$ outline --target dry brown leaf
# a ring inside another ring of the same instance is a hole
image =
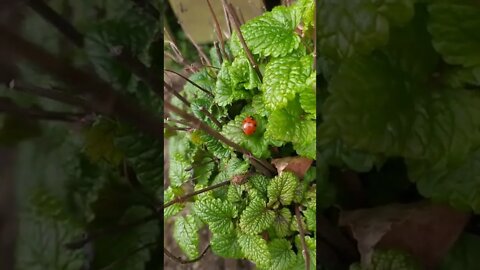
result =
[[[302,180],[305,174],[311,166],[313,160],[307,158],[301,157],[287,157],[285,158],[274,159],[273,158],[272,163],[277,169],[278,174],[286,170],[290,171],[294,173]]]
[[[374,247],[392,249],[400,249],[408,252],[421,261],[426,269],[435,269],[439,262],[446,254],[448,250],[458,237],[469,218],[469,214],[458,211],[448,206],[426,202],[410,204],[394,204],[375,208],[358,210],[345,212],[341,214],[340,221],[340,226],[349,226],[353,236],[357,241],[358,248],[362,258],[362,264],[369,265]]]

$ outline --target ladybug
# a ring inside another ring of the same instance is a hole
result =
[[[242,127],[243,131],[247,136],[251,135],[256,131],[257,123],[255,119],[251,116],[247,116],[243,121]]]

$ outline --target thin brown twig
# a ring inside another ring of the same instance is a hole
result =
[[[207,187],[191,193],[178,197],[173,199],[167,203],[158,207],[156,211],[160,211],[173,205],[180,202],[183,202],[192,197],[196,195],[210,191],[230,184],[230,180],[226,180],[226,181]]]
[[[222,4],[223,8],[224,16],[228,31],[226,34],[227,38],[229,38],[230,37],[232,33],[232,29],[230,20],[228,18],[228,13],[226,8],[227,2],[226,4],[226,0],[222,0]]]
[[[200,57],[200,58],[204,65],[211,65],[211,63],[209,59],[204,52],[201,47],[197,44],[189,33],[186,33],[186,35],[189,40],[196,49]]]
[[[170,258],[175,261],[181,264],[187,264],[194,263],[198,261],[202,258],[203,258],[206,253],[210,247],[210,243],[204,250],[199,257],[196,258],[191,260],[184,260],[180,257],[178,257],[173,254],[165,248],[164,249],[164,254],[165,254]]]
[[[300,211],[299,207],[301,207],[299,205],[295,205],[295,214],[297,223],[299,228],[300,238],[300,239],[302,246],[303,251],[302,251],[305,261],[305,268],[306,270],[310,270],[310,256],[307,245],[305,241],[305,232],[302,224]]]
[[[180,100],[188,107],[192,106],[191,105],[191,103],[179,93],[172,88],[168,83],[164,82],[164,89],[171,93]],[[217,127],[221,128],[222,126],[220,122],[207,110],[204,108],[200,108],[200,111],[206,115]]]
[[[261,82],[262,80],[263,82],[263,77],[257,64],[251,52],[246,43],[242,33],[241,34],[240,23],[238,17],[232,5],[231,4],[227,4],[227,9],[230,19],[232,22],[243,48],[252,67],[256,72]]]
[[[203,87],[194,82],[185,76],[180,73],[177,72],[169,69],[165,69],[165,71],[171,73],[175,74],[193,85],[211,97],[214,97],[212,93]]]
[[[225,59],[229,59],[228,55],[226,53],[225,45],[224,43],[223,34],[219,23],[216,15],[211,4],[210,0],[206,0],[207,3],[210,11],[214,20],[215,30],[215,31],[217,34],[218,41],[220,42],[221,50],[222,54]]]
[[[84,46],[84,36],[79,32],[64,18],[49,6],[45,2],[41,0],[29,0],[27,3],[34,11],[51,24],[78,47],[81,48]]]
[[[82,108],[88,111],[92,109],[90,105],[83,99],[66,93],[62,91],[40,87],[32,85],[16,80],[12,80],[8,85],[10,89],[25,93],[32,94],[43,97],[63,103]]]
[[[18,105],[12,100],[6,97],[0,97],[0,113],[4,113],[16,115],[20,115],[26,117],[33,118],[41,120],[60,121],[67,122],[78,122],[88,114],[86,113],[76,113],[68,112],[50,111],[44,110],[40,108],[31,107],[27,108],[23,108]]]
[[[214,46],[218,57],[219,59],[220,64],[224,63],[223,62],[223,58],[219,47],[218,42],[214,42]]]

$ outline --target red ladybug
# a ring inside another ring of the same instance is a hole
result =
[[[253,134],[256,130],[257,123],[252,116],[247,116],[243,121],[242,128],[244,133],[248,136]]]

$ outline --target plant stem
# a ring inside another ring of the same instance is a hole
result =
[[[252,67],[256,71],[258,78],[259,76],[260,81],[263,81],[263,77],[255,60],[252,53],[251,52],[246,43],[240,29],[240,23],[238,17],[231,4],[227,4],[227,10],[229,14],[230,19],[232,22],[239,38],[243,48]]]
[[[175,261],[181,264],[188,264],[196,262],[203,258],[206,253],[210,247],[210,243],[204,250],[200,256],[194,259],[190,260],[184,260],[180,257],[178,257],[173,254],[165,248],[164,249],[164,254],[165,254],[170,258]]]
[[[25,117],[34,118],[42,120],[60,121],[69,122],[78,122],[88,114],[85,113],[74,113],[68,112],[48,111],[38,108],[30,107],[32,108],[22,108],[9,98],[4,97],[0,97],[0,113],[4,113],[24,116]]]
[[[160,211],[173,205],[180,202],[183,202],[190,198],[199,194],[207,192],[221,187],[226,186],[230,184],[230,180],[228,180],[223,182],[204,188],[199,190],[176,198],[163,205],[159,206],[156,211]]]
[[[180,73],[177,72],[172,70],[166,69],[165,70],[165,71],[171,73],[175,74],[196,87],[208,95],[213,98],[214,97],[212,93],[203,87],[194,82],[185,76]]]
[[[15,90],[21,92],[32,94],[42,97],[57,101],[62,103],[67,104],[74,106],[80,107],[88,111],[92,109],[91,107],[84,99],[70,95],[64,92],[56,90],[30,85],[17,80],[12,80],[9,84],[10,89]]]
[[[228,12],[226,7],[227,5],[226,0],[222,0],[222,4],[224,13],[224,16],[228,31],[227,33],[227,37],[230,37],[232,33],[232,29],[230,20],[228,18]]]
[[[223,35],[221,28],[216,15],[211,4],[210,0],[206,0],[207,3],[210,11],[214,20],[215,28],[215,32],[217,33],[217,37],[220,43],[221,49],[222,54],[225,59],[229,59],[227,54],[226,53],[224,42]]]
[[[192,36],[188,33],[186,33],[186,35],[189,40],[196,49],[200,57],[200,58],[204,65],[208,65],[211,66],[211,63],[209,59],[203,51],[201,47],[193,40]]]
[[[78,31],[65,19],[42,0],[30,0],[26,2],[31,8],[43,18],[51,24],[55,26],[55,28],[59,31],[77,46],[77,47],[82,48],[84,45],[84,36]]]
[[[184,103],[187,107],[191,107],[191,103],[190,102],[171,87],[168,83],[164,82],[164,89],[165,89],[170,92],[176,97]],[[204,108],[200,108],[200,111],[206,115],[216,126],[220,128],[222,127],[220,122],[208,111]]]
[[[305,240],[305,233],[301,220],[301,216],[299,206],[300,208],[300,206],[296,204],[295,207],[295,213],[296,219],[299,229],[300,236],[300,240],[302,245],[303,253],[303,255],[305,259],[305,268],[306,270],[310,270],[310,255]]]

